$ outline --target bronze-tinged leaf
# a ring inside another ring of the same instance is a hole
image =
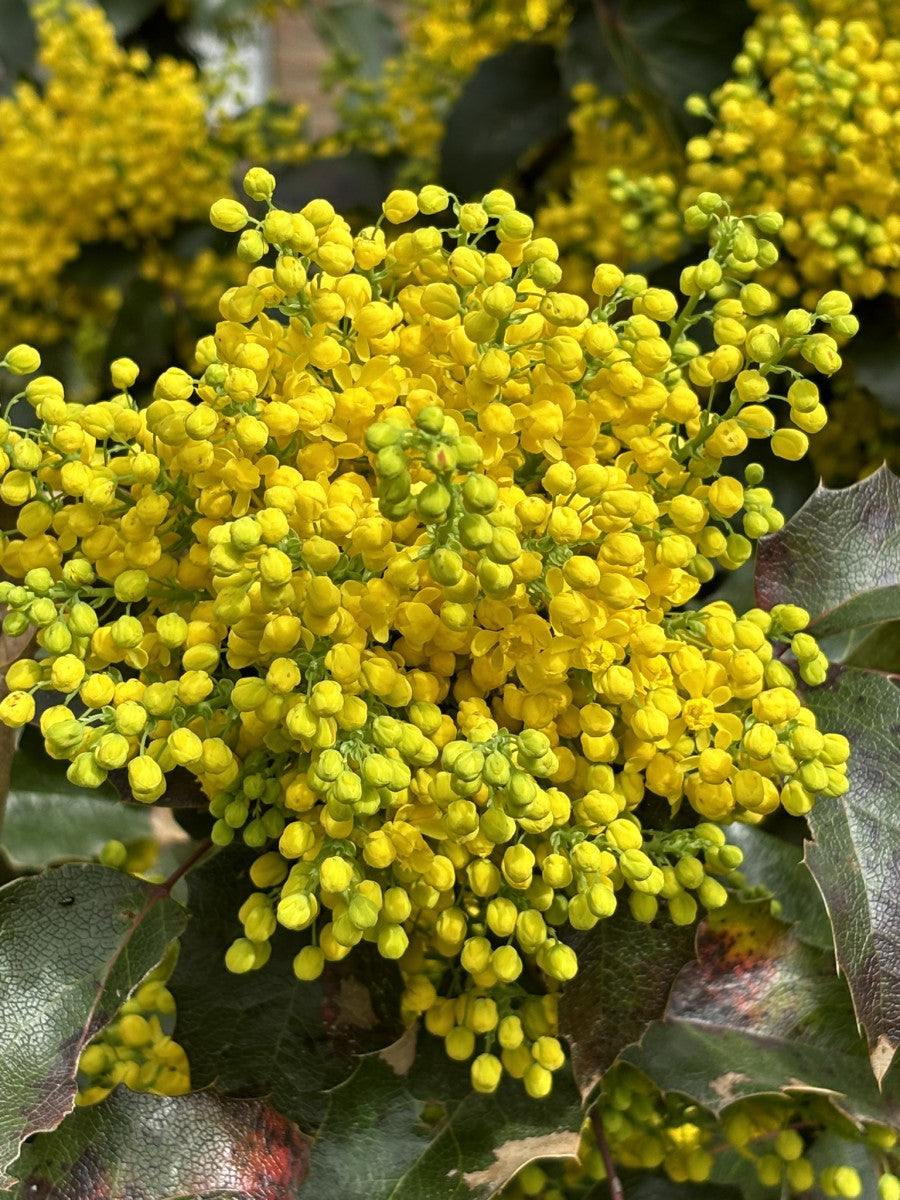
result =
[[[24,1148],[18,1166],[22,1176],[22,1195],[31,1200],[231,1200],[295,1200],[306,1175],[310,1148],[295,1126],[263,1101],[224,1100],[210,1092],[171,1097],[133,1093],[121,1085],[101,1104],[77,1109],[53,1132],[39,1135]]]
[[[896,1124],[900,1118],[900,1095],[895,1084],[880,1094],[861,1041],[856,1034],[851,1004],[845,984],[834,972],[832,955],[800,942],[789,927],[772,916],[768,900],[744,905],[733,902],[710,916],[698,935],[698,961],[687,966],[676,981],[664,1020],[652,1022],[638,1047],[626,1051],[624,1057],[649,1075],[663,1089],[685,1093],[716,1113],[743,1097],[794,1091],[824,1092],[852,1118]]]

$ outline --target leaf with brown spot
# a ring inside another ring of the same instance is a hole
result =
[[[111,1021],[123,1001],[162,959],[170,942],[182,932],[186,922],[185,911],[159,888],[96,864],[70,864],[12,882],[0,890],[0,1173],[0,1188],[11,1181],[5,1170],[16,1157],[21,1142],[35,1132],[55,1129],[74,1105],[77,1061],[86,1043]]]
[[[39,1135],[23,1149],[18,1165],[22,1178],[21,1195],[29,1200],[294,1200],[305,1178],[310,1148],[292,1123],[262,1101],[229,1101],[208,1092],[170,1098],[131,1092],[122,1086],[99,1105],[76,1109],[54,1132]]]
[[[585,1099],[593,1090],[626,1046],[640,1039],[648,1023],[663,1014],[672,984],[682,967],[694,957],[695,929],[680,927],[663,918],[651,924],[639,923],[619,912],[590,931],[576,933],[567,939],[579,955],[579,972],[562,992],[559,1008],[560,1033],[568,1040],[575,1079]]]
[[[624,1057],[649,1075],[661,1089],[685,1093],[717,1113],[738,1098],[793,1090],[825,1092],[851,1117],[894,1124],[900,1121],[900,1087],[896,1080],[879,1095],[862,1042],[857,1035],[846,984],[835,973],[831,955],[800,942],[789,927],[772,916],[768,901],[746,904],[731,903],[711,915],[698,931],[698,961],[687,966],[675,982],[664,1019],[652,1022],[638,1047],[626,1051]]]
[[[464,1181],[470,1190],[502,1188],[511,1178],[529,1162],[549,1158],[576,1158],[580,1142],[580,1133],[575,1131],[558,1131],[550,1134],[541,1134],[507,1141],[494,1148],[493,1159],[489,1165],[481,1170],[465,1172]]]

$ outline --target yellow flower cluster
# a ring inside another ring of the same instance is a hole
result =
[[[589,296],[592,264],[608,260],[626,268],[630,264],[675,259],[683,244],[682,220],[675,201],[683,171],[682,155],[652,118],[627,101],[617,97],[601,95],[592,84],[578,84],[573,90],[574,106],[569,118],[573,139],[571,170],[563,191],[555,193],[539,210],[535,221],[540,232],[556,240],[563,257],[569,287]]]
[[[713,125],[707,134],[687,143],[689,199],[713,185],[740,208],[758,211],[776,207],[786,216],[782,237],[791,260],[772,276],[778,291],[789,297],[801,292],[805,302],[822,287],[838,285],[854,295],[873,296],[883,291],[900,294],[900,116],[900,46],[896,5],[854,5],[844,0],[811,4],[811,14],[782,0],[767,4],[745,36],[743,50],[734,63],[734,76],[712,96]]]
[[[153,64],[144,51],[121,49],[102,9],[78,3],[51,3],[38,10],[39,65],[48,77],[42,89],[23,81],[0,104],[0,320],[13,337],[53,339],[80,316],[84,297],[81,289],[69,289],[60,280],[61,273],[86,244],[107,240],[137,243],[171,234],[178,220],[199,216],[228,185],[231,158],[209,140],[206,118],[208,98],[193,66],[164,57]]]
[[[83,1050],[78,1063],[80,1089],[75,1103],[82,1106],[95,1104],[102,1100],[120,1083],[135,1091],[171,1096],[190,1092],[190,1070],[185,1050],[165,1031],[174,1025],[175,1001],[165,984],[172,964],[167,962],[151,974],[130,999],[123,1004],[114,1021]]]
[[[759,438],[785,459],[799,459],[825,416],[814,385],[785,360],[797,354],[825,374],[841,365],[832,330],[849,332],[849,297],[836,291],[776,326],[761,320],[773,298],[748,276],[776,260],[777,213],[741,219],[710,192],[687,215],[710,234],[709,256],[682,273],[679,296],[606,263],[593,273],[593,304],[561,288],[558,249],[502,189],[465,204],[437,186],[391,192],[376,225],[355,232],[325,199],[292,213],[273,205],[274,177],[254,167],[243,182],[261,217],[233,199],[212,205],[213,224],[240,235],[240,255],[261,261],[220,298],[221,322],[196,347],[199,377],[173,366],[156,379],[149,408],[132,401],[137,364],[114,361],[110,399],[77,405],[51,376],[31,378],[0,425],[0,500],[20,511],[0,544],[5,633],[37,626],[40,654],[10,668],[0,719],[15,727],[33,719],[38,690],[61,694],[39,717],[48,754],[68,761],[71,781],[91,787],[125,767],[135,798],[150,803],[165,795],[167,772],[186,767],[209,796],[217,845],[239,838],[258,853],[227,965],[237,973],[264,966],[277,925],[299,932],[295,974],[307,980],[367,939],[404,971],[403,1013],[443,1038],[452,1058],[472,1058],[473,1086],[491,1092],[505,1069],[541,1097],[564,1058],[556,1035],[555,990],[578,970],[563,928],[590,929],[621,906],[646,923],[664,908],[679,925],[724,902],[721,876],[741,860],[719,826],[736,818],[754,823],[780,806],[795,815],[846,789],[847,740],[819,729],[797,693],[795,671],[810,685],[823,681],[827,664],[795,606],[736,613],[725,602],[685,609],[716,569],[746,562],[754,539],[782,525],[757,464],[731,475],[727,464]],[[641,803],[649,793],[690,815],[675,828],[644,827]],[[2,362],[23,376],[39,369],[37,352],[17,345]],[[16,425],[16,405],[31,406],[39,428]],[[790,422],[777,427],[770,399],[782,405]]]
[[[406,42],[403,52],[385,63],[383,78],[375,82],[355,81],[350,84],[347,100],[340,106],[341,128],[329,144],[336,150],[356,144],[381,155],[397,151],[410,159],[404,170],[408,180],[420,181],[434,177],[446,117],[463,86],[481,62],[516,42],[532,40],[557,41],[563,37],[574,10],[571,0],[496,0],[488,5],[478,0],[408,0],[405,16]]]
[[[861,1145],[881,1158],[896,1147],[897,1133],[883,1126],[870,1125],[860,1129],[836,1112],[825,1097],[754,1097],[731,1104],[719,1119],[681,1095],[660,1093],[647,1077],[626,1063],[616,1064],[606,1075],[592,1120],[584,1128],[577,1158],[560,1165],[528,1164],[501,1194],[504,1199],[574,1200],[595,1182],[607,1178],[606,1164],[596,1142],[595,1129],[600,1128],[612,1159],[619,1169],[643,1171],[660,1169],[677,1184],[706,1183],[714,1168],[716,1152],[734,1150],[744,1162],[748,1179],[755,1177],[762,1189],[777,1188],[783,1197],[805,1196],[815,1186],[827,1197],[857,1198],[864,1194],[854,1152]],[[807,1155],[810,1137],[823,1128],[833,1134],[829,1155],[838,1162],[817,1163]],[[882,1175],[878,1195],[884,1200],[900,1200],[900,1180],[889,1172]],[[839,1139],[845,1141],[848,1161],[840,1162]]]
[[[144,277],[166,279],[171,272],[160,271],[161,243],[173,235],[179,222],[204,220],[211,202],[228,190],[234,164],[247,149],[271,151],[273,144],[292,146],[291,158],[301,158],[307,149],[299,137],[304,113],[299,109],[273,117],[263,107],[226,122],[211,137],[209,115],[218,85],[186,62],[167,57],[151,60],[144,51],[121,48],[102,8],[74,0],[50,0],[37,7],[38,65],[45,81],[40,87],[22,81],[0,104],[0,318],[6,338],[49,342],[99,327],[108,328],[122,300],[117,289],[69,282],[64,270],[89,245],[104,242],[121,243],[139,262]],[[203,250],[190,270],[183,261],[170,301],[207,322],[214,319],[223,276],[234,269],[234,259],[223,261]]]

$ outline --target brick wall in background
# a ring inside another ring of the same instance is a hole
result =
[[[327,97],[323,97],[319,76],[327,58],[327,52],[315,34],[308,16],[302,12],[280,14],[273,24],[271,39],[272,88],[278,96],[288,101],[307,103],[310,107],[309,123],[311,136],[318,137],[333,131],[334,123]]]
[[[333,131],[335,124],[328,97],[323,95],[319,80],[320,73],[328,58],[328,53],[316,35],[309,17],[303,11],[283,13],[273,21],[271,33],[271,85],[276,94],[288,101],[310,104],[310,130],[313,137],[322,136]],[[387,12],[398,27],[402,24],[402,17],[409,0],[365,0]],[[327,0],[310,0],[310,3],[327,3]]]

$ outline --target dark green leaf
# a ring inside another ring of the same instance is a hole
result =
[[[121,1086],[100,1104],[75,1110],[55,1132],[39,1135],[24,1149],[18,1167],[23,1178],[21,1197],[45,1200],[227,1200],[294,1200],[305,1176],[309,1150],[296,1127],[264,1102],[227,1100],[210,1093],[168,1097],[134,1093]]]
[[[178,1006],[178,1039],[189,1055],[193,1085],[203,1087],[215,1081],[222,1093],[269,1097],[279,1110],[307,1131],[315,1129],[324,1114],[324,1093],[347,1078],[355,1068],[357,1055],[392,1043],[399,1034],[399,972],[366,944],[358,946],[343,964],[330,964],[320,981],[298,982],[292,971],[292,959],[308,939],[281,929],[272,941],[272,956],[262,971],[240,976],[231,975],[224,966],[224,952],[241,931],[236,910],[254,888],[246,872],[255,855],[240,848],[228,848],[207,861],[188,877],[189,904],[192,917],[170,985]]]
[[[878,626],[860,640],[854,643],[841,660],[843,665],[875,670],[893,674],[900,674],[900,621],[892,621]]]
[[[828,952],[833,952],[833,937],[828,915],[815,882],[803,858],[802,848],[757,827],[736,823],[729,827],[728,840],[742,849],[745,858],[740,869],[749,888],[765,887],[777,902],[781,919],[794,924],[793,933],[799,940]]]
[[[717,1146],[712,1173],[712,1178],[720,1185],[733,1185],[740,1189],[737,1193],[729,1186],[727,1195],[740,1196],[740,1200],[772,1200],[773,1196],[771,1187],[759,1182],[755,1169],[752,1169],[744,1149],[738,1150],[725,1143]],[[808,1194],[803,1192],[804,1200],[809,1200]]]
[[[695,929],[675,926],[668,920],[649,925],[639,923],[620,913],[612,918],[601,922],[592,930],[567,938],[579,956],[579,972],[562,993],[559,1012],[561,1034],[568,1040],[575,1079],[584,1097],[588,1096],[626,1046],[639,1040],[648,1023],[663,1014],[671,987],[680,969],[694,957]]]
[[[92,864],[70,864],[7,884],[0,892],[0,1186],[6,1182],[5,1169],[15,1158],[21,1141],[35,1132],[54,1129],[74,1104],[76,1063],[85,1044],[108,1024],[131,991],[162,958],[169,944],[184,929],[185,912],[160,889],[125,874]]]
[[[449,187],[464,197],[484,192],[515,169],[523,157],[538,150],[554,137],[565,135],[568,102],[563,90],[554,48],[546,44],[523,42],[514,45],[481,63],[469,79],[448,118],[441,153],[441,180]]]
[[[5,84],[13,84],[20,75],[31,73],[38,48],[34,23],[27,0],[4,0],[0,10],[0,91],[6,91]]]
[[[846,351],[852,363],[854,381],[873,393],[883,407],[890,412],[900,415],[900,341],[897,337],[897,330],[900,323],[900,308],[895,297],[883,294],[873,300],[854,301],[854,310],[860,320],[860,329]]]
[[[667,1178],[649,1174],[645,1172],[635,1176],[633,1183],[627,1172],[623,1172],[622,1179],[627,1200],[742,1200],[744,1193],[724,1183],[708,1181],[701,1184],[693,1183],[677,1183]],[[598,1185],[597,1192],[592,1191],[584,1200],[608,1200],[609,1192],[605,1189],[605,1185]],[[742,1160],[745,1173],[747,1169],[746,1160]]]
[[[900,690],[883,675],[851,668],[833,670],[825,685],[807,690],[806,702],[815,713],[821,729],[842,733],[850,739],[852,751],[849,767],[850,790],[842,797],[818,801],[808,818],[814,841],[806,846],[806,861],[824,897],[833,928],[838,963],[848,981],[857,1017],[866,1034],[874,1070],[879,1080],[884,1076],[900,1044],[900,786]]]
[[[764,537],[758,545],[756,581],[759,604],[767,609],[778,603],[797,604],[811,613],[810,632],[821,638],[900,617],[900,479],[884,467],[862,481],[844,489],[832,490],[820,486],[780,532]]]
[[[355,149],[335,158],[315,159],[302,165],[279,167],[278,173],[277,201],[280,207],[298,211],[311,199],[321,196],[327,197],[340,211],[378,211],[385,196],[393,185],[396,160],[378,158],[363,151]]]
[[[123,355],[140,361],[142,372],[148,377],[169,365],[174,318],[164,300],[159,284],[138,277],[126,288],[121,306],[110,334],[104,354],[106,362]]]
[[[552,1094],[543,1101],[530,1100],[520,1082],[505,1077],[495,1095],[486,1096],[471,1090],[468,1066],[449,1061],[439,1040],[413,1030],[395,1048],[363,1059],[350,1079],[334,1091],[310,1159],[310,1176],[301,1194],[302,1200],[334,1200],[345,1195],[381,1200],[488,1200],[526,1163],[538,1158],[571,1156],[576,1153],[583,1116],[577,1092],[568,1072],[557,1075]],[[437,1123],[428,1118],[439,1112]]]
[[[170,807],[174,809],[187,808],[204,811],[208,809],[208,798],[203,791],[195,775],[183,767],[177,766],[172,770],[166,772],[166,791],[156,803],[160,806]],[[121,768],[109,772],[109,782],[122,800],[130,804],[135,803],[126,768]]]
[[[159,0],[102,0],[103,6],[116,31],[117,36],[120,40],[138,28],[159,5]]]
[[[685,968],[673,989],[665,1019],[651,1023],[638,1048],[626,1050],[624,1057],[649,1075],[661,1089],[686,1094],[716,1113],[742,1097],[789,1091],[822,1090],[831,1093],[837,1107],[852,1116],[894,1124],[900,1119],[900,1097],[895,1086],[880,1095],[861,1041],[856,1037],[852,1010],[845,986],[834,973],[832,956],[798,942],[788,927],[770,915],[768,902],[740,906],[733,902],[710,916],[698,935],[699,962]]]
[[[333,52],[354,65],[354,74],[363,79],[376,80],[381,77],[384,60],[398,52],[400,43],[397,31],[387,12],[378,5],[360,0],[325,0],[325,2],[309,6],[307,11],[317,34]]]
[[[578,83],[586,81],[594,83],[605,94],[622,94],[626,89],[626,85],[610,52],[595,11],[593,3],[589,1],[578,7],[566,31],[564,42],[559,54],[559,63],[563,87],[567,93]]]
[[[135,279],[137,272],[137,263],[132,253],[127,250],[121,242],[105,241],[83,245],[77,257],[67,264],[62,273],[63,280],[70,283],[91,288],[106,286],[120,288],[128,285]]]
[[[95,857],[106,842],[114,838],[123,841],[150,835],[150,812],[147,808],[113,803],[115,794],[112,788],[82,789],[71,784],[65,776],[65,763],[48,758],[39,731],[30,726],[24,729],[12,763],[10,787],[1,843],[12,863],[22,870],[36,870],[52,862],[64,859]]]
[[[644,0],[598,0],[594,7],[610,52],[628,86],[628,92],[651,104],[670,128],[683,134],[688,127],[683,111],[685,99],[693,93],[708,94],[728,77],[732,60],[741,47],[743,33],[752,20],[752,11],[742,0],[710,5],[703,0],[659,0],[651,4]]]

